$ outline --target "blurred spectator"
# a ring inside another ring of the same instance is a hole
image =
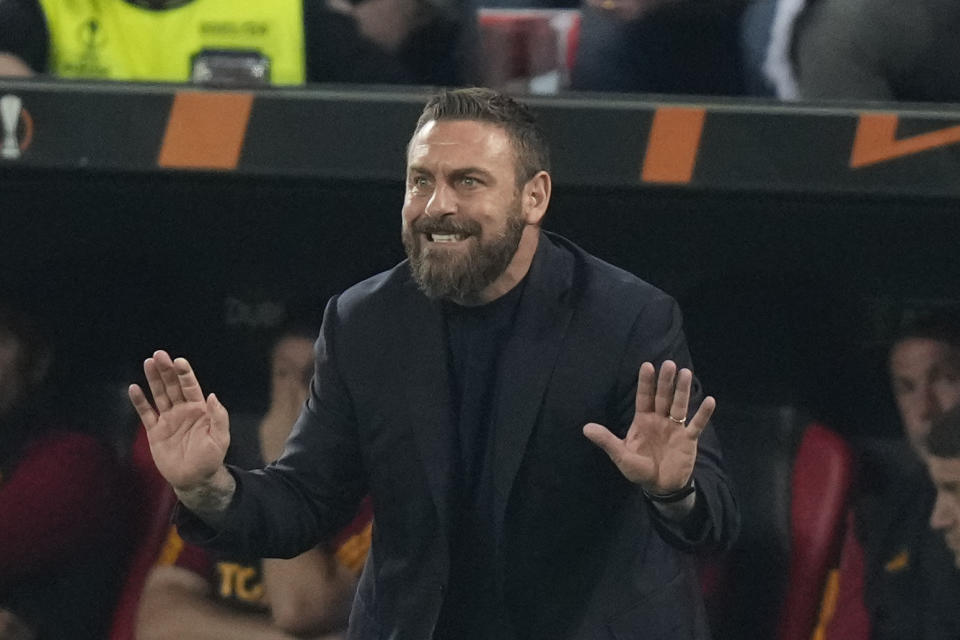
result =
[[[913,3],[890,0],[779,0],[767,68],[779,96],[786,99],[846,99],[947,102],[960,100],[960,48],[957,44],[957,35],[960,31],[960,4],[954,0],[919,0]]]
[[[0,639],[102,640],[118,584],[121,566],[125,558],[121,541],[126,521],[121,468],[110,447],[90,435],[64,427],[54,415],[56,410],[76,411],[49,382],[53,356],[52,344],[34,318],[0,299]]]
[[[960,573],[952,566],[951,555],[940,536],[931,530],[928,524],[936,495],[923,463],[927,456],[926,441],[932,423],[952,407],[960,405],[960,318],[948,313],[938,313],[921,317],[905,328],[894,342],[889,356],[889,367],[894,395],[906,438],[904,443],[865,455],[860,478],[860,494],[855,505],[856,533],[864,552],[863,603],[866,607],[874,640],[956,640],[960,636]],[[841,592],[845,583],[860,581],[858,576],[841,576]],[[840,629],[845,611],[838,609],[835,615]]]
[[[345,630],[357,581],[369,547],[372,511],[366,501],[355,519],[329,548],[314,549],[289,560],[213,557],[213,552],[184,542],[173,526],[159,560],[145,586],[137,628],[137,637],[144,640],[201,638],[235,640],[239,638],[276,639],[299,637],[337,638]],[[271,356],[271,403],[256,432],[234,423],[231,427],[234,437],[228,457],[237,465],[256,469],[279,455],[306,398],[313,371],[313,341],[318,331],[308,328],[286,328],[273,348]]]
[[[475,40],[472,19],[464,20],[458,5],[439,0],[225,0],[125,0],[113,2],[53,0],[0,0],[0,76],[45,73],[61,78],[184,82],[190,80],[218,84],[258,85],[262,84],[295,85],[311,82],[409,83],[453,85],[471,81],[472,48]]]
[[[943,534],[946,543],[954,555],[955,566],[960,569],[960,407],[956,407],[935,421],[927,438],[929,456],[927,460],[929,472],[937,491],[937,497],[930,519],[931,527]]]
[[[688,94],[739,95],[745,92],[739,36],[739,17],[743,6],[734,0],[585,0],[576,60],[572,75],[572,89],[579,90]]]
[[[777,8],[777,0],[750,0],[742,15],[740,27],[741,45],[743,53],[743,68],[747,95],[764,96],[775,96],[775,89],[764,73],[764,67],[770,46],[772,26]]]
[[[482,7],[477,12],[483,64],[481,69],[484,85],[509,93],[554,94],[569,89],[570,74],[579,36],[580,10],[559,7],[531,8],[497,7]]]

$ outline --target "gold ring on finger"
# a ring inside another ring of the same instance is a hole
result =
[[[668,415],[669,421],[670,420],[675,423],[680,424],[685,426],[686,424],[686,420],[687,420],[686,416],[682,418],[678,418],[674,417],[671,413],[671,415]]]

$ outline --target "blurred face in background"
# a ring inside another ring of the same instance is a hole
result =
[[[309,388],[314,370],[313,339],[289,334],[277,341],[271,353],[270,374],[271,401],[268,411],[260,425],[259,431],[261,446],[261,452],[266,461],[274,460],[281,454],[285,442],[303,407],[309,393]]]
[[[305,395],[313,374],[314,363],[313,340],[303,337],[288,336],[278,341],[274,348],[271,366],[271,385],[274,390],[293,387],[302,389]]]
[[[925,454],[924,441],[930,429],[931,422],[946,411],[960,403],[960,352],[949,344],[928,338],[908,338],[897,343],[890,352],[890,372],[894,396],[907,437],[914,450],[924,458]]]
[[[956,566],[960,569],[960,458],[943,458],[931,455],[927,459],[927,467],[937,491],[936,501],[930,520],[930,524],[933,529],[942,532],[947,546],[954,553]]]

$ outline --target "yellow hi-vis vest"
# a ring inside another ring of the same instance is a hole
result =
[[[306,75],[302,0],[192,0],[168,9],[148,9],[123,0],[39,0],[45,13],[50,39],[49,72],[63,78],[139,81],[182,82],[190,81],[193,58],[199,54],[212,51],[256,52],[268,61],[271,84],[289,85],[304,84]]]

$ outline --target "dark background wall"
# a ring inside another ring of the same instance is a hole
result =
[[[30,290],[54,328],[69,370],[62,375],[80,410],[96,413],[100,400],[87,389],[140,380],[140,361],[158,347],[190,357],[208,391],[217,391],[229,406],[256,412],[265,400],[264,354],[271,329],[289,313],[320,313],[327,298],[358,280],[390,267],[403,257],[399,239],[402,182],[186,173],[139,173],[20,169],[0,175],[0,286]],[[905,311],[958,301],[960,218],[952,199],[654,188],[560,186],[556,190],[545,228],[562,233],[595,254],[660,286],[681,301],[694,360],[705,387],[723,403],[799,403],[849,435],[886,435],[897,430],[883,373],[884,341]]]

